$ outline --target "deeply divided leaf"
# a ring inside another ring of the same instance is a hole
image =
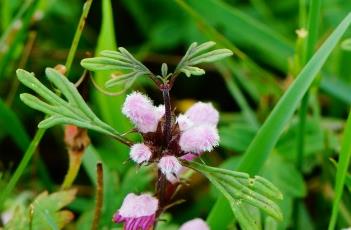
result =
[[[48,67],[45,72],[50,82],[52,82],[67,100],[65,100],[42,84],[33,74],[21,69],[17,71],[18,80],[37,93],[41,98],[32,95],[27,93],[24,93],[20,95],[21,100],[27,105],[32,108],[40,111],[49,115],[46,119],[39,123],[39,128],[48,128],[55,125],[72,124],[80,127],[89,129],[113,136],[117,138],[122,138],[114,129],[99,119],[92,111],[81,96],[73,83],[72,83],[64,76],[54,69]]]
[[[253,220],[247,212],[253,208],[248,209],[248,207],[258,208],[270,216],[278,220],[282,220],[283,217],[280,209],[274,200],[281,200],[283,197],[281,192],[270,182],[262,177],[256,176],[254,178],[250,178],[248,174],[208,166],[194,162],[188,164],[188,166],[200,172],[207,177],[210,181],[226,198],[230,203],[233,213],[243,229],[259,229],[253,221]]]

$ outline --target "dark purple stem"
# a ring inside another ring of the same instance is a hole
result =
[[[167,149],[169,143],[171,139],[171,121],[172,119],[171,114],[170,93],[170,85],[167,83],[165,83],[160,86],[163,95],[165,110],[165,120],[163,128],[163,135],[164,135],[163,139],[164,149]],[[158,171],[158,177],[156,185],[156,191],[159,202],[159,209],[157,213],[158,217],[161,213],[166,204],[167,200],[166,199],[166,192],[167,180],[164,174],[159,170]]]
[[[161,85],[161,88],[163,95],[165,110],[165,120],[163,132],[164,132],[164,147],[167,148],[171,138],[171,113],[170,94],[170,88],[169,84],[166,83]]]

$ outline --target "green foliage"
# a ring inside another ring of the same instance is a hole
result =
[[[207,52],[205,51],[212,47],[217,43],[213,42],[207,42],[200,45],[196,43],[192,43],[188,49],[186,53],[178,64],[176,68],[175,73],[182,72],[188,77],[192,75],[201,75],[206,74],[204,70],[194,66],[201,63],[205,63],[212,62],[219,60],[232,55],[233,54],[230,50],[226,49],[218,49],[211,51]]]
[[[114,129],[99,119],[91,110],[80,95],[73,83],[69,82],[67,78],[54,69],[48,67],[45,72],[48,78],[66,98],[68,101],[64,100],[41,83],[33,74],[23,70],[18,70],[17,73],[18,79],[25,85],[30,88],[47,101],[44,101],[30,94],[25,93],[21,95],[21,99],[24,103],[33,108],[49,115],[49,117],[42,121],[38,125],[39,128],[49,128],[55,125],[72,124],[80,127],[94,130],[115,137],[115,138],[124,140],[124,138],[117,133]]]
[[[26,149],[30,141],[30,139],[18,117],[0,98],[0,125],[4,131],[10,135],[16,143],[22,150]]]
[[[196,64],[218,61],[233,54],[229,49],[218,49],[206,52],[209,49],[215,45],[215,42],[208,42],[198,45],[196,42],[191,44],[187,51],[178,64],[173,74],[167,74],[168,70],[168,66],[163,64],[161,70],[162,76],[155,76],[152,72],[125,49],[122,47],[118,48],[119,51],[111,51],[105,50],[100,53],[101,57],[82,59],[81,65],[87,69],[92,71],[111,70],[125,70],[130,71],[126,74],[118,75],[112,75],[112,79],[108,80],[105,84],[107,88],[121,84],[125,84],[125,89],[129,88],[137,78],[144,75],[148,76],[157,83],[157,78],[161,80],[166,80],[171,76],[176,76],[182,72],[188,77],[192,75],[201,75],[206,74],[204,70],[195,66]]]
[[[350,162],[351,156],[351,141],[350,143],[351,135],[351,112],[350,112],[348,117],[347,122],[344,133],[343,140],[341,147],[338,165],[337,166],[336,178],[335,187],[335,193],[336,193],[333,204],[332,214],[328,229],[330,230],[335,229],[336,222],[340,203],[343,192],[344,184],[346,180],[348,167]]]
[[[17,230],[34,229],[38,230],[43,229],[60,229],[73,220],[73,213],[67,210],[62,210],[65,206],[72,202],[75,197],[76,191],[74,190],[67,190],[64,191],[48,194],[48,192],[44,192],[38,195],[35,199],[29,206],[25,208],[20,206],[15,210],[11,219],[5,226],[4,230],[12,230],[19,229]]]
[[[148,167],[137,168],[127,162],[129,149],[103,134],[119,136],[123,132],[130,130],[131,125],[121,112],[125,94],[131,88],[147,93],[158,105],[160,98],[148,78],[150,71],[138,76],[143,69],[125,68],[137,62],[155,73],[156,80],[169,79],[170,74],[201,75],[206,71],[206,78],[179,79],[171,93],[175,113],[183,112],[192,100],[211,101],[220,112],[220,147],[203,157],[207,162],[229,170],[245,170],[251,175],[259,175],[273,183],[285,198],[276,202],[284,218],[280,222],[244,201],[236,213],[251,229],[324,229],[333,214],[330,225],[337,229],[351,227],[351,179],[346,150],[346,118],[351,103],[350,30],[345,32],[341,43],[326,47],[322,45],[351,9],[351,2],[347,0],[308,1],[278,0],[227,1],[223,0],[177,0],[173,1],[149,0],[96,1],[91,9],[93,18],[87,15],[92,0],[87,1],[82,11],[83,2],[66,0],[0,0],[0,183],[0,212],[5,213],[17,206],[17,200],[23,193],[53,190],[60,185],[44,183],[44,175],[59,181],[66,168],[66,154],[61,127],[34,130],[43,116],[21,104],[19,94],[28,90],[18,84],[14,71],[19,68],[37,73],[37,77],[44,75],[42,68],[63,63],[68,68],[69,84],[63,83],[69,92],[77,92],[72,83],[83,73],[79,63],[104,58],[111,70],[98,70],[89,74],[100,87],[104,86],[111,92],[121,92],[119,97],[111,97],[94,90],[87,78],[80,84],[79,91],[95,115],[103,127],[78,106],[64,94],[47,100],[50,95],[66,91],[51,82],[25,98],[34,107],[49,113],[45,119],[65,114],[63,120],[98,127],[98,132],[88,132],[93,144],[87,148],[83,160],[83,167],[74,183],[90,193],[78,197],[70,207],[78,215],[68,228],[90,229],[93,217],[96,161],[102,161],[104,165],[104,203],[103,214],[99,228],[114,228],[111,218],[127,192],[152,191],[156,173]],[[207,219],[211,229],[237,229],[238,222],[225,198],[217,198],[221,195],[211,183],[206,183],[196,174],[174,196],[188,201],[166,211],[156,229],[176,229],[184,222],[196,217]],[[193,49],[210,47],[198,53],[194,57],[213,52],[212,47],[228,49],[234,53],[234,57],[210,66],[207,62],[180,66],[183,54],[190,43]],[[43,220],[46,229],[60,229],[55,214],[48,216],[39,209],[34,214]],[[17,215],[28,220],[30,207],[17,207]],[[273,116],[282,105],[277,103],[284,93],[291,95],[277,116]],[[316,62],[305,66],[318,47],[322,47]],[[21,72],[29,83],[34,74]],[[296,36],[295,30],[306,31],[306,36]],[[128,139],[139,140],[135,134],[127,133]],[[304,66],[304,78],[296,76]],[[307,87],[309,96],[300,98]],[[129,51],[136,57],[124,56]],[[34,47],[28,48],[30,41],[34,42]],[[222,189],[229,187],[218,182]],[[320,67],[327,55],[329,59]]]
[[[343,35],[351,22],[351,14],[349,14],[339,25],[310,60],[302,70],[294,82],[285,93],[280,100],[259,130],[258,132],[248,147],[241,162],[238,167],[238,170],[248,172],[254,174],[258,173],[268,156],[272,151],[278,139],[287,123],[292,116],[298,104],[320,70],[328,57]],[[221,207],[221,210],[215,207],[214,212],[219,214],[223,212],[222,206],[220,205],[216,207]],[[230,219],[229,217],[226,222],[220,223],[225,226]],[[222,197],[218,202],[225,202]]]
[[[128,89],[132,84],[139,76],[148,75],[153,75],[150,70],[146,67],[140,62],[131,54],[127,50],[120,46],[119,51],[110,51],[106,50],[100,52],[101,57],[89,58],[81,60],[81,65],[85,68],[92,71],[105,70],[125,70],[130,71],[126,74],[118,75],[113,77],[104,84],[107,88],[121,84],[125,84]]]
[[[237,220],[243,229],[260,229],[259,225],[255,221],[255,220],[250,213],[256,207],[263,211],[268,215],[278,220],[282,220],[283,216],[279,207],[273,200],[278,200],[283,199],[282,193],[269,181],[259,176],[255,176],[254,178],[250,178],[248,174],[224,169],[206,166],[192,161],[188,166],[200,172],[207,177],[214,186],[223,194],[230,204],[232,210]]]

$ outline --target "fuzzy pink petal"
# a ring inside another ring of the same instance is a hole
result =
[[[159,169],[160,169],[163,174],[166,175],[167,180],[173,183],[177,181],[177,177],[180,173],[182,168],[182,166],[179,162],[177,158],[173,156],[165,156],[161,158],[158,164]]]
[[[144,133],[150,132],[154,132],[156,130],[160,117],[156,110],[156,107],[154,107],[152,101],[146,96],[138,92],[134,92],[127,96],[122,109],[122,113],[126,115],[135,125],[138,129],[140,131]]]
[[[191,128],[183,132],[180,137],[179,144],[181,148],[184,152],[199,153],[197,154],[207,151],[212,151],[213,148],[219,144],[219,138],[218,131],[215,126],[207,125],[200,125]]]
[[[194,124],[208,124],[216,126],[218,123],[219,119],[219,115],[218,111],[214,108],[212,104],[210,103],[196,102],[193,106],[189,108],[185,114]]]
[[[192,127],[194,124],[186,115],[180,114],[179,116],[178,114],[177,121],[178,125],[180,130],[183,131],[184,131]]]
[[[181,157],[180,158],[180,159],[188,161],[191,161],[199,156],[199,154],[192,153],[188,153],[186,154]]]
[[[210,229],[206,222],[199,218],[195,218],[197,219],[193,219],[185,223],[181,226],[179,230],[208,230]]]
[[[123,202],[121,207],[118,212],[123,218],[137,218],[145,216],[150,216],[155,214],[158,208],[158,200],[150,195],[148,194],[136,195],[133,193],[129,193],[125,198]]]
[[[162,118],[164,116],[165,112],[165,106],[162,104],[160,105],[155,108],[158,120]]]
[[[136,144],[135,143],[132,147],[131,145],[130,154],[130,158],[134,161],[139,164],[149,161],[152,155],[150,148],[144,144],[140,143]]]

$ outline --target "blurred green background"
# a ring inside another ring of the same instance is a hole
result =
[[[180,113],[197,100],[210,101],[221,111],[220,131],[221,145],[215,151],[203,157],[209,164],[232,168],[250,143],[259,127],[306,62],[303,56],[303,43],[311,1],[305,0],[230,0],[176,0],[94,0],[68,78],[76,82],[82,74],[81,59],[95,55],[95,50],[114,49],[118,46],[125,47],[154,72],[159,73],[161,64],[165,62],[173,69],[192,42],[216,41],[218,46],[232,49],[234,55],[230,60],[214,65],[205,65],[206,75],[190,78],[180,75],[171,93],[173,106]],[[351,101],[351,55],[350,40],[351,30],[347,32],[341,44],[336,47],[311,89],[307,110],[303,161],[298,160],[298,112],[289,123],[260,174],[273,182],[285,195],[280,205],[284,214],[284,221],[279,224],[278,229],[326,229],[331,211],[335,173],[335,166],[332,159],[337,160],[340,149],[340,137]],[[0,169],[0,187],[5,186],[17,166],[37,129],[37,123],[43,119],[44,115],[25,106],[19,99],[19,94],[28,90],[18,83],[14,72],[19,67],[35,73],[38,78],[44,81],[44,68],[64,64],[80,17],[84,1],[70,0],[0,0]],[[111,222],[112,213],[118,208],[126,192],[153,191],[154,172],[148,168],[136,170],[131,162],[124,163],[128,158],[128,149],[105,136],[90,132],[93,146],[87,150],[83,166],[75,182],[79,190],[77,199],[68,207],[75,212],[76,219],[67,228],[85,229],[89,226],[94,205],[94,176],[96,159],[102,159],[108,179],[108,188],[105,195],[107,201],[101,226],[107,228],[114,226]],[[55,191],[62,182],[68,165],[62,127],[55,127],[47,131],[30,163],[2,211],[13,208],[14,201],[26,203],[27,199],[17,201],[28,191],[30,197],[44,190]],[[197,217],[207,218],[219,194],[202,177],[195,174],[189,185],[180,190],[179,197],[188,201],[170,209],[166,219],[171,219],[159,228],[172,229],[189,219]],[[128,130],[132,126],[121,114],[120,109],[126,95],[112,97],[106,96],[96,90],[88,79],[80,88],[92,109],[105,121],[121,132]],[[351,9],[351,0],[322,0],[316,27],[316,49],[320,45]],[[351,178],[348,174],[347,185],[340,208],[338,227],[351,226]],[[132,86],[133,90],[145,91],[158,105],[162,99],[161,94],[148,80],[141,78]],[[109,73],[99,73],[94,76],[99,84],[109,77]],[[232,223],[228,228],[236,229]]]

